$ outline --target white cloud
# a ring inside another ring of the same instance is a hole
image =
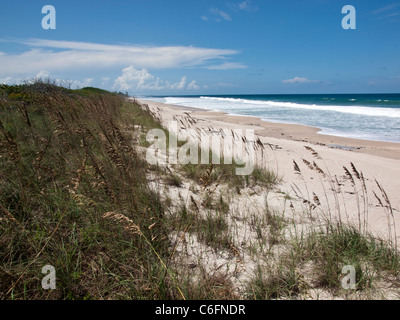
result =
[[[83,81],[78,81],[78,85],[84,87],[91,85],[94,79],[92,78],[87,78],[82,82]]]
[[[176,90],[180,90],[184,89],[186,85],[187,77],[185,76],[181,78],[180,82],[170,85],[167,81],[167,86],[169,89]]]
[[[377,9],[371,12],[371,13],[375,15],[383,13],[398,7],[399,5],[400,7],[400,3],[398,2],[396,3],[394,3]]]
[[[86,78],[82,81],[78,80],[68,80],[62,79],[56,78],[58,79],[53,79],[58,83],[63,84],[68,86],[71,88],[81,88],[86,87],[91,85],[94,79],[92,78]],[[40,79],[44,80],[48,79],[52,79],[51,75],[48,71],[42,70],[30,81],[34,81],[36,79]],[[21,80],[22,82],[26,80]]]
[[[388,22],[395,22],[399,21],[397,18],[400,14],[399,10],[400,2],[397,2],[377,9],[371,12],[374,16],[375,15],[377,20],[384,20]]]
[[[239,10],[244,11],[250,12],[253,11],[257,11],[258,9],[257,7],[253,5],[251,0],[246,0],[237,4],[236,6]]]
[[[92,78],[87,78],[82,81],[78,80],[68,80],[56,79],[56,82],[62,84],[63,84],[73,89],[74,88],[81,88],[90,86],[93,83],[94,79]]]
[[[0,84],[7,84],[9,85],[15,83],[14,78],[12,77],[7,77],[3,78],[0,78]]]
[[[281,82],[284,84],[294,84],[292,85],[299,84],[316,84],[325,86],[329,86],[334,84],[334,82],[323,80],[313,80],[303,77],[293,77],[295,78],[284,80]]]
[[[114,81],[113,89],[123,91],[135,90],[138,91],[148,91],[161,90],[165,89],[172,90],[197,89],[198,87],[195,80],[187,85],[187,77],[183,76],[180,81],[172,84],[170,82],[161,80],[160,78],[154,76],[144,68],[140,69],[136,69],[133,65],[128,67],[122,70],[122,75]]]
[[[219,18],[221,18],[227,21],[231,21],[232,20],[231,15],[217,8],[211,8],[210,10],[211,14],[212,14],[217,17],[217,21],[219,21]]]
[[[35,74],[43,70],[49,72],[95,70],[107,69],[116,67],[121,68],[126,66],[133,65],[139,68],[154,69],[160,69],[190,67],[196,66],[203,67],[210,63],[220,59],[225,59],[229,56],[239,54],[237,50],[205,48],[189,46],[166,46],[162,47],[152,46],[126,45],[111,45],[83,42],[61,41],[38,39],[23,40],[18,42],[27,46],[28,50],[18,54],[4,54],[0,55],[0,75],[4,77],[19,74]]]
[[[159,89],[159,81],[158,77],[154,82],[154,76],[145,69],[139,70],[132,66],[127,67],[122,70],[122,75],[115,80],[113,88],[118,89],[124,91],[131,89],[141,90],[148,89]]]
[[[50,73],[46,71],[42,70],[35,76],[35,78],[44,79],[48,78],[50,77]]]
[[[248,67],[239,63],[227,62],[225,62],[219,65],[208,66],[207,69],[214,70],[224,70],[239,69],[243,69]]]
[[[296,84],[313,83],[317,83],[321,81],[317,80],[311,80],[307,78],[299,77],[295,77],[292,79],[283,80],[282,83],[287,84]]]
[[[198,90],[199,88],[199,86],[198,86],[196,81],[194,80],[190,83],[189,84],[187,88],[189,90]]]
[[[249,6],[248,1],[244,1],[238,4],[239,9],[244,10],[248,10]]]
[[[258,10],[257,6],[253,5],[251,0],[243,0],[240,2],[234,2],[236,3],[230,2],[226,3],[229,12],[221,10],[218,8],[211,8],[209,11],[210,14],[214,16],[215,21],[220,22],[221,22],[221,18],[222,19],[226,21],[232,21],[232,18],[231,13],[236,14],[234,13],[247,12],[253,12]],[[199,17],[204,21],[208,21],[210,19],[205,15],[203,15]]]
[[[56,78],[52,77],[50,73],[46,71],[42,70],[32,77],[28,78],[15,77],[11,76],[4,78],[0,79],[0,83],[8,84],[12,85],[17,84],[32,83],[38,79],[45,80],[50,79],[61,85],[66,86],[73,89],[76,88],[80,88],[89,86],[93,83],[94,79],[92,78],[85,78],[83,81],[79,80],[73,80]]]

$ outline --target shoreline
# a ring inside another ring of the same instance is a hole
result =
[[[400,187],[400,160],[396,155],[400,149],[400,144],[360,140],[321,135],[317,133],[320,129],[306,126],[270,123],[255,117],[232,116],[224,112],[218,112],[197,108],[190,108],[143,100],[137,101],[146,106],[166,129],[171,121],[178,122],[178,129],[191,129],[190,136],[196,139],[201,132],[220,139],[212,140],[212,147],[217,146],[217,152],[225,151],[225,137],[236,136],[238,141],[244,141],[254,148],[253,178],[260,174],[260,170],[276,177],[277,185],[247,185],[239,190],[217,181],[213,184],[205,186],[186,178],[181,172],[183,164],[169,163],[162,159],[160,164],[167,167],[167,173],[180,177],[181,187],[166,185],[161,190],[159,184],[154,184],[154,190],[173,201],[181,201],[199,219],[208,214],[210,209],[200,210],[205,199],[221,199],[227,203],[229,209],[222,216],[228,227],[226,233],[232,236],[231,241],[238,249],[244,259],[232,261],[221,256],[221,251],[216,254],[205,245],[200,243],[196,234],[186,234],[186,230],[174,236],[174,241],[185,238],[180,250],[189,261],[202,261],[211,271],[224,265],[232,272],[238,268],[238,261],[243,268],[238,274],[230,273],[234,283],[246,283],[256,269],[259,262],[254,261],[254,245],[258,244],[263,230],[269,233],[270,240],[274,239],[271,232],[272,224],[256,225],[265,218],[265,212],[272,213],[287,225],[278,233],[282,240],[269,246],[268,255],[284,256],[289,244],[314,234],[320,234],[337,227],[367,237],[371,236],[393,248],[400,248],[400,198],[398,194]],[[315,288],[311,297],[328,297],[330,293]],[[254,137],[245,139],[246,129],[254,129]],[[211,174],[213,167],[210,163],[207,170]]]
[[[181,121],[183,126],[188,126],[196,130],[210,131],[219,133],[221,129],[233,130],[238,129],[254,129],[255,137],[259,139],[264,148],[256,152],[255,163],[264,168],[275,172],[281,179],[278,193],[271,194],[268,198],[269,205],[288,212],[295,212],[300,222],[304,213],[304,203],[294,204],[294,208],[288,208],[289,203],[286,198],[291,199],[297,197],[296,187],[304,199],[312,199],[316,195],[321,199],[326,199],[322,212],[328,212],[331,220],[343,221],[344,217],[350,225],[357,225],[361,223],[360,219],[364,219],[368,230],[378,236],[386,239],[396,234],[395,238],[400,240],[400,215],[395,214],[391,232],[388,228],[387,208],[383,207],[374,196],[383,194],[378,186],[382,186],[391,204],[392,212],[400,212],[400,199],[398,195],[400,188],[400,144],[362,140],[322,135],[317,133],[319,129],[307,126],[271,123],[253,117],[231,116],[223,112],[215,112],[197,108],[189,108],[145,100],[136,100],[148,107],[161,121],[163,125],[167,125],[169,121]],[[351,174],[361,175],[365,188],[371,191],[365,198],[360,193],[363,187],[360,180],[351,183],[346,171]],[[331,183],[335,183],[339,189],[333,192]],[[362,211],[365,217],[360,217],[362,205]],[[336,191],[341,195],[339,200]],[[296,165],[300,171],[296,172]],[[189,117],[193,121],[187,121]]]
[[[142,99],[136,99],[145,104],[158,104],[172,109],[184,111],[190,111],[194,114],[215,121],[224,122],[241,126],[248,126],[252,128],[258,136],[295,141],[325,146],[335,149],[340,149],[353,152],[362,153],[392,159],[400,160],[400,143],[382,141],[351,138],[319,133],[322,129],[306,125],[282,123],[267,121],[255,116],[251,116],[230,114],[222,111],[217,111],[203,108],[195,107],[182,106]]]

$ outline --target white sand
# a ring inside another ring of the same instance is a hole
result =
[[[355,226],[361,233],[367,232],[388,241],[390,245],[399,245],[400,227],[400,144],[350,139],[316,134],[319,129],[305,126],[270,123],[251,117],[229,116],[221,112],[212,112],[195,108],[186,108],[142,100],[167,128],[170,121],[177,121],[180,128],[189,128],[221,136],[220,129],[243,129],[254,129],[256,136],[254,142],[259,138],[264,148],[257,147],[256,158],[258,165],[276,172],[283,180],[273,191],[259,186],[251,188],[245,187],[239,194],[225,185],[213,185],[205,188],[194,181],[182,177],[182,186],[176,187],[163,183],[162,179],[155,177],[151,179],[154,190],[171,199],[171,212],[178,212],[183,202],[189,210],[192,201],[197,203],[196,215],[203,217],[210,212],[200,205],[208,191],[212,190],[212,196],[223,196],[225,202],[229,203],[229,211],[223,216],[229,228],[225,233],[230,236],[231,248],[217,250],[198,239],[199,234],[187,232],[187,226],[179,226],[169,236],[174,248],[175,266],[179,273],[189,273],[192,280],[204,278],[203,270],[209,275],[222,274],[232,282],[236,294],[240,297],[246,296],[250,282],[262,266],[264,278],[285,267],[287,255],[291,254],[295,243],[302,243],[303,236],[308,232],[318,232],[320,226],[325,226],[326,222],[338,221]],[[345,291],[338,295],[315,284],[314,266],[312,260],[295,266],[295,272],[303,277],[305,288],[297,298],[302,299],[391,299],[400,297],[400,291],[389,283],[375,278],[373,291]],[[284,219],[284,225],[274,237],[268,215],[272,212]],[[389,206],[375,179],[385,191],[390,202]],[[347,168],[355,181],[350,180],[343,167]],[[294,171],[294,160],[301,172]],[[351,162],[362,178],[358,179]],[[180,176],[173,165],[168,167]]]
[[[312,203],[315,195],[319,198],[321,204],[312,211],[312,215],[318,216],[323,213],[329,219],[339,219],[344,222],[349,222],[357,226],[366,224],[369,231],[386,239],[394,240],[394,235],[400,236],[400,144],[352,139],[317,134],[318,129],[305,126],[270,123],[251,117],[230,116],[220,112],[214,112],[193,108],[186,108],[149,101],[141,101],[160,117],[165,126],[172,120],[187,118],[189,114],[197,122],[190,127],[208,130],[212,128],[216,130],[223,129],[254,129],[256,134],[265,145],[262,158],[262,165],[277,172],[283,181],[279,188],[281,192],[274,195],[270,195],[268,199],[271,205],[278,207],[287,206],[281,210],[289,210],[290,202],[284,202],[282,194],[287,194],[295,198],[295,190]],[[382,203],[386,205],[381,191],[376,183],[375,178],[385,191],[391,203],[393,216],[389,214],[389,209],[381,206],[374,193],[381,199]],[[310,207],[301,201],[292,201],[295,210],[300,217]],[[351,167],[352,162],[357,171],[364,175],[367,193],[363,193],[362,182],[357,179]],[[324,172],[325,176],[315,170],[309,169],[303,159],[311,163],[315,162],[320,169]],[[355,187],[345,175],[344,167],[348,168],[355,180]],[[302,174],[295,174],[293,160],[298,164]],[[340,185],[340,191],[336,183],[331,184],[331,180],[339,181]],[[304,147],[312,148],[318,155],[313,155],[311,150]],[[352,151],[341,149],[349,146]],[[336,192],[330,189],[335,184]],[[257,158],[261,158],[260,151]]]

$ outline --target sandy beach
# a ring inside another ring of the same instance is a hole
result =
[[[53,5],[26,0],[3,2],[0,73],[0,300],[134,300],[135,311],[142,311],[146,318],[180,318],[241,315],[252,319],[269,310],[272,300],[400,300],[400,1],[259,1],[255,0],[203,1],[96,1],[96,5],[83,5],[79,2],[53,1]],[[290,310],[298,316],[300,308]]]
[[[386,239],[391,238],[394,242],[394,235],[400,236],[400,144],[374,141],[352,139],[318,134],[318,128],[298,125],[271,123],[253,117],[237,116],[228,115],[222,112],[216,112],[194,108],[189,108],[142,100],[142,104],[147,104],[152,111],[157,114],[165,125],[178,117],[184,117],[188,115],[196,120],[195,128],[232,129],[254,129],[256,135],[266,147],[263,152],[262,165],[276,172],[282,179],[279,193],[269,196],[269,202],[278,207],[283,207],[283,200],[280,193],[292,196],[296,193],[302,192],[302,198],[311,201],[316,195],[320,200],[321,212],[329,213],[329,219],[339,219],[355,225],[365,225],[369,231]],[[304,210],[304,202],[290,202],[300,216]],[[387,205],[380,203],[385,192],[392,208],[389,214]],[[332,188],[332,181],[336,181],[339,188],[333,192]],[[354,176],[354,182],[346,175],[345,168]],[[364,178],[365,186],[365,192],[363,186],[362,179],[356,180],[357,174]],[[301,173],[294,171],[294,162],[298,167]],[[289,202],[284,204],[289,207]]]

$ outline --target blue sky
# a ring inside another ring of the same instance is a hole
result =
[[[368,0],[197,0],[115,0],[111,1],[99,0],[73,1],[55,0],[40,1],[32,0],[1,1],[0,8],[0,83],[16,83],[36,77],[48,77],[69,82],[73,87],[94,86],[114,91],[128,92],[132,95],[172,95],[280,93],[361,93],[400,92],[400,1]],[[356,30],[342,29],[342,8],[346,5],[353,5],[356,10]],[[42,29],[43,5],[52,5],[56,10],[56,30]]]

